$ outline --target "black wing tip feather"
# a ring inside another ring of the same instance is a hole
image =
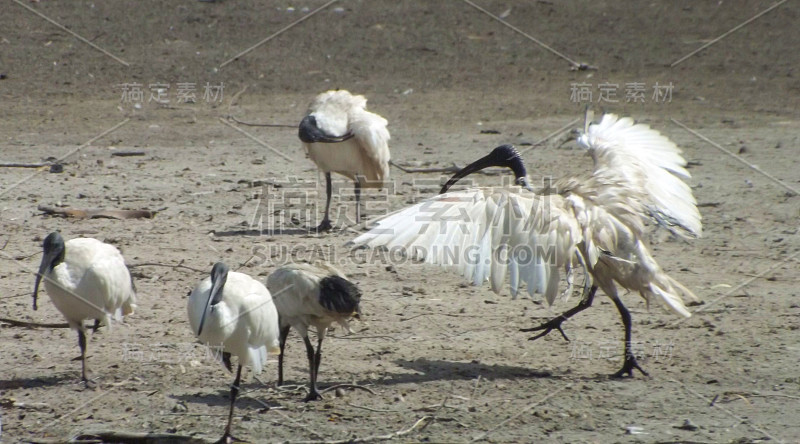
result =
[[[361,292],[357,286],[346,279],[336,275],[332,275],[321,279],[320,286],[319,303],[326,309],[333,312],[350,315],[360,312],[359,306],[361,297]]]

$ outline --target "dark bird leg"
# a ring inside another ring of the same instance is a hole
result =
[[[361,187],[360,182],[357,177],[355,182],[355,186],[354,191],[356,203],[356,222],[357,224],[361,222],[361,210],[360,203]]]
[[[237,368],[237,372],[236,377],[231,388],[231,401],[227,425],[226,425],[224,434],[217,443],[218,444],[235,442],[236,441],[243,442],[231,435],[231,428],[234,410],[235,400],[238,394],[242,369],[242,365],[240,363]]]
[[[318,338],[318,344],[317,349],[315,355],[315,359],[314,378],[315,386],[316,388],[316,383],[318,376],[319,369],[321,361],[321,345],[324,337],[325,336],[321,335]]]
[[[545,330],[528,340],[535,340],[548,334],[554,329],[556,329],[561,333],[565,340],[569,341],[569,338],[565,334],[561,327],[562,322],[565,321],[576,314],[588,308],[592,305],[595,294],[598,288],[597,286],[592,286],[586,297],[582,299],[578,305],[567,311],[536,327],[523,329],[519,330],[523,332],[540,331]]]
[[[82,373],[82,381],[86,387],[92,389],[96,387],[96,383],[88,379],[86,373],[87,373],[86,362],[86,355],[87,339],[82,324],[81,327],[78,331],[79,338],[79,345],[81,353]]]
[[[97,332],[100,327],[100,321],[99,319],[95,319],[92,328],[92,332],[95,333]]]
[[[278,358],[278,377],[277,386],[283,385],[283,371],[284,353],[286,341],[291,327],[288,325],[280,329],[279,343],[280,349],[280,354]]]
[[[317,232],[329,231],[332,227],[329,217],[329,212],[332,193],[332,186],[331,175],[330,171],[325,173],[326,185],[326,203],[324,217],[321,223],[316,229]]]
[[[622,318],[622,321],[625,328],[625,355],[623,367],[611,376],[615,378],[622,378],[626,373],[629,377],[633,377],[633,370],[636,369],[640,371],[643,375],[648,376],[648,373],[643,370],[639,365],[631,349],[631,327],[632,321],[631,316],[627,308],[622,303],[617,295],[609,295],[616,306]]]
[[[307,355],[309,363],[310,382],[309,387],[309,393],[303,402],[307,402],[315,400],[321,400],[322,397],[317,390],[316,381],[316,371],[317,367],[315,353],[313,346],[307,335],[305,335],[304,340],[307,350]]]
[[[232,359],[232,354],[228,352],[223,352],[222,355],[222,360],[223,364],[229,372],[232,372],[232,364],[231,357]]]

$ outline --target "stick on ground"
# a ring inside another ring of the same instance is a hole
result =
[[[129,219],[143,218],[152,219],[155,215],[157,211],[143,210],[129,210],[97,209],[56,208],[43,205],[40,205],[36,208],[46,214],[83,219],[104,218],[124,220]]]
[[[0,318],[0,322],[8,324],[12,326],[18,327],[35,328],[69,328],[69,323],[40,323],[24,321],[17,320],[5,318]]]
[[[463,169],[454,163],[450,166],[446,167],[418,168],[413,168],[399,165],[391,160],[389,164],[407,173],[449,173],[453,174]],[[503,174],[506,170],[496,169],[479,170],[472,174],[481,174],[493,176]]]
[[[361,443],[365,443],[390,440],[408,435],[416,431],[419,427],[427,425],[434,418],[430,416],[423,416],[418,420],[409,428],[400,430],[392,433],[381,435],[373,435],[361,438],[351,438],[339,440],[311,441],[302,441],[294,444],[338,444]]]
[[[268,124],[270,123],[263,124],[247,122],[236,119],[234,116],[230,115],[229,114],[228,119],[232,120],[232,121],[241,125],[255,127],[263,127],[286,128],[290,128],[294,129],[298,128],[298,125],[280,124]]]

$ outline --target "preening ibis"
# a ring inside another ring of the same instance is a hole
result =
[[[33,309],[38,310],[37,298],[40,281],[44,280],[45,288],[53,303],[66,319],[70,327],[78,332],[82,366],[82,380],[89,388],[95,384],[87,377],[86,360],[86,329],[83,320],[94,320],[94,332],[101,325],[109,325],[111,318],[118,321],[124,316],[132,313],[136,307],[135,288],[129,271],[119,250],[113,246],[92,238],[76,238],[66,242],[58,232],[53,232],[43,240],[43,256],[35,281],[33,296]]]
[[[321,345],[330,325],[336,322],[349,332],[350,328],[348,322],[351,317],[358,316],[361,294],[357,286],[348,280],[344,274],[328,264],[321,263],[316,265],[302,264],[292,264],[279,268],[269,275],[266,284],[274,296],[280,319],[280,348],[278,385],[283,385],[283,365],[285,344],[290,328],[294,328],[302,336],[306,346],[310,377],[309,393],[305,401],[317,400],[322,398],[318,391],[316,382],[321,359]],[[317,334],[317,346],[316,352],[309,338],[309,326],[315,327]]]
[[[585,176],[562,179],[536,191],[529,185],[522,157],[511,145],[504,145],[458,172],[444,185],[439,195],[378,220],[377,226],[352,241],[355,245],[395,247],[429,263],[454,267],[476,285],[488,279],[494,292],[500,292],[508,275],[513,298],[523,281],[529,294],[541,293],[550,305],[556,299],[562,269],[566,272],[568,285],[566,296],[571,293],[572,270],[582,265],[588,276],[582,300],[577,306],[541,325],[524,331],[543,331],[534,340],[556,329],[565,336],[560,323],[591,305],[596,291],[599,287],[611,298],[621,315],[625,330],[625,355],[623,367],[613,376],[633,375],[634,367],[646,375],[631,352],[631,316],[617,294],[617,285],[640,294],[649,303],[656,301],[678,315],[691,316],[683,300],[697,301],[696,296],[659,267],[643,240],[646,220],[653,220],[675,232],[690,236],[701,235],[701,220],[691,188],[681,180],[691,177],[685,168],[686,162],[675,144],[647,125],[634,123],[631,119],[606,114],[598,124],[587,125],[577,141],[594,159],[593,171]],[[503,187],[483,187],[447,192],[461,178],[490,166],[509,167],[515,175],[515,185]]]
[[[329,216],[332,188],[330,173],[334,172],[354,180],[356,204],[356,222],[360,223],[360,193],[362,188],[382,188],[389,177],[389,168],[390,154],[388,144],[390,138],[386,119],[365,109],[367,100],[363,95],[353,95],[345,90],[331,90],[318,95],[310,105],[307,114],[299,124],[299,137],[309,157],[325,175],[326,185],[326,203],[324,217],[316,231],[325,231],[332,228]]]
[[[221,261],[213,266],[210,276],[201,281],[191,293],[188,299],[188,317],[193,332],[203,344],[223,347],[222,360],[227,369],[232,372],[231,356],[236,356],[238,360],[236,376],[231,388],[229,417],[221,442],[230,442],[236,439],[230,434],[235,400],[238,394],[242,368],[249,365],[255,373],[260,373],[265,365],[268,353],[279,354],[279,344],[278,315],[270,293],[263,284],[243,273],[233,272]]]

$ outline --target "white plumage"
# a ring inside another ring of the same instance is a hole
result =
[[[281,331],[280,339],[281,355],[279,359],[279,385],[283,384],[283,353],[290,328],[294,328],[302,336],[306,346],[309,363],[310,382],[309,391],[306,401],[321,399],[316,386],[317,375],[321,359],[321,345],[329,327],[335,322],[340,324],[345,330],[350,331],[348,320],[359,313],[360,291],[338,270],[329,264],[321,263],[316,265],[300,264],[292,264],[277,269],[267,278],[267,286],[273,294],[280,318]],[[312,325],[316,330],[318,341],[316,352],[307,335]]]
[[[338,173],[354,181],[356,198],[356,222],[360,222],[360,188],[382,188],[389,177],[389,168],[390,154],[388,144],[390,138],[386,119],[366,109],[366,97],[359,95],[353,95],[344,89],[320,93],[310,105],[307,114],[299,125],[299,136],[308,155],[326,176],[326,184],[327,198],[324,218],[317,230],[331,229],[329,213],[331,193],[331,172]]]
[[[136,299],[132,280],[123,257],[115,247],[92,238],[78,238],[65,242],[58,232],[53,232],[44,239],[43,246],[43,257],[36,277],[33,298],[33,309],[37,310],[37,295],[40,282],[44,279],[45,289],[56,307],[63,315],[72,329],[78,331],[82,365],[82,381],[88,385],[92,384],[87,377],[85,359],[86,341],[84,320],[95,320],[94,330],[101,325],[110,325],[111,319],[120,321],[124,315],[134,313]]]
[[[230,430],[235,400],[238,393],[242,367],[247,366],[251,367],[255,373],[260,373],[267,360],[268,353],[280,353],[279,346],[278,314],[269,291],[258,281],[243,273],[231,272],[224,263],[218,262],[212,269],[211,275],[200,282],[190,294],[188,300],[188,312],[189,322],[193,332],[202,343],[212,346],[221,346],[223,350],[222,359],[228,370],[232,371],[230,358],[235,355],[238,359],[237,373],[231,391],[231,401],[228,422],[221,442],[231,440]]]
[[[625,365],[615,376],[632,375],[632,368],[641,369],[630,352],[630,314],[618,298],[616,285],[638,292],[649,302],[656,301],[677,314],[691,316],[683,300],[698,300],[692,292],[665,273],[658,265],[643,242],[646,220],[652,218],[675,232],[679,229],[690,235],[699,236],[701,232],[700,216],[691,190],[680,178],[690,178],[679,150],[672,142],[648,126],[607,114],[577,140],[594,158],[594,172],[586,177],[561,179],[544,189],[535,191],[529,186],[521,158],[514,148],[505,144],[457,173],[442,189],[443,193],[462,177],[489,166],[505,166],[514,170],[517,186],[473,188],[439,195],[388,216],[378,222],[376,227],[352,241],[356,245],[395,247],[429,263],[453,267],[476,285],[489,280],[494,292],[500,292],[508,275],[512,295],[516,297],[522,282],[530,295],[543,294],[550,305],[556,299],[562,272],[566,274],[568,285],[565,295],[571,294],[572,274],[575,267],[583,265],[589,276],[583,300],[578,306],[542,325],[525,331],[544,330],[535,339],[554,329],[561,331],[560,322],[591,305],[596,289],[601,288],[617,305],[626,328]]]

